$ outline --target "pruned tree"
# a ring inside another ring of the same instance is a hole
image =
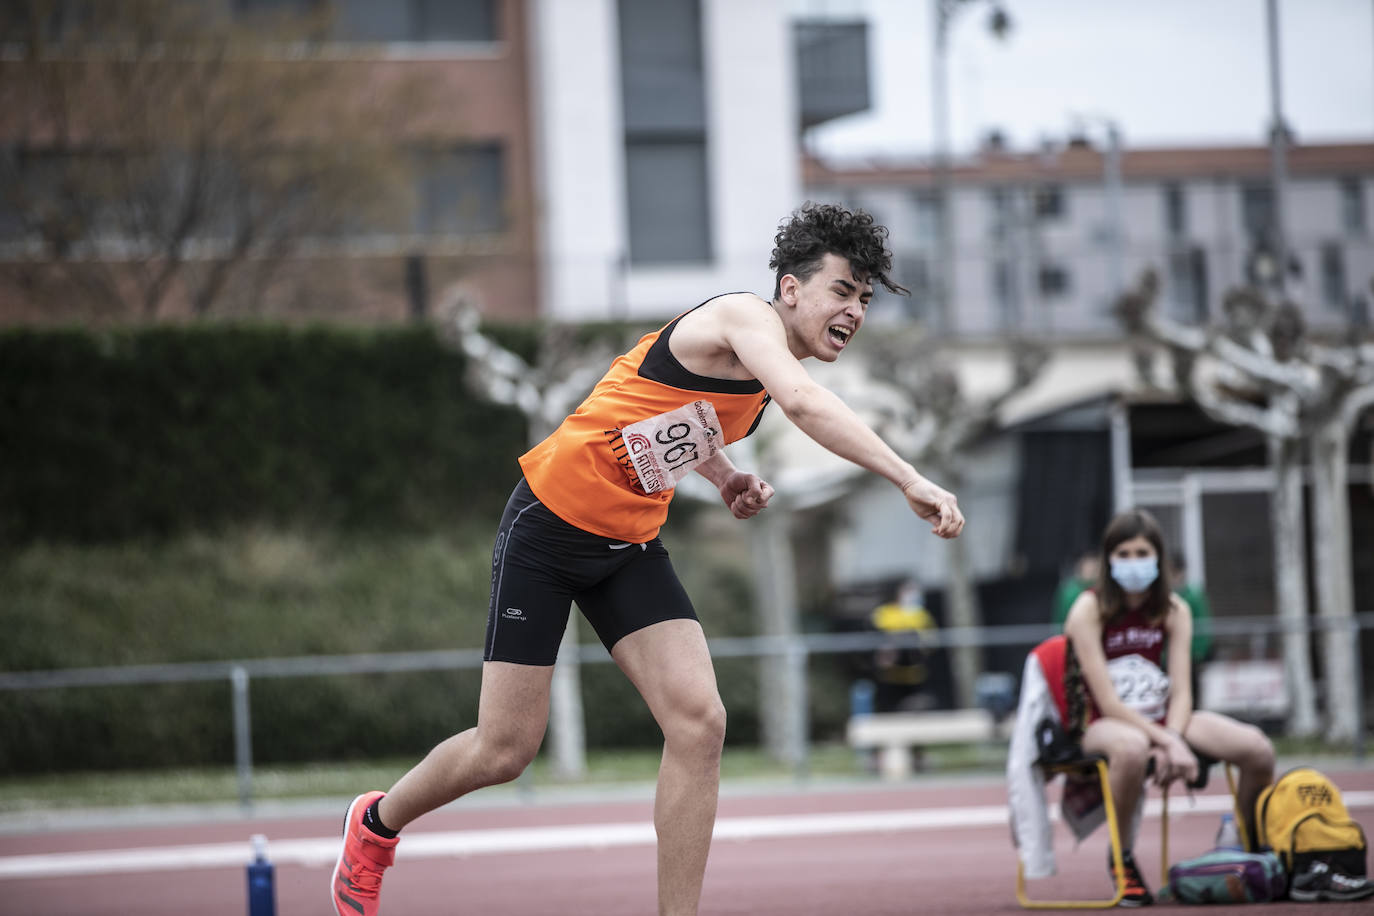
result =
[[[1354,612],[1348,488],[1349,434],[1360,414],[1374,402],[1374,345],[1356,340],[1340,346],[1325,345],[1309,338],[1299,306],[1273,293],[1250,287],[1233,289],[1223,300],[1224,323],[1203,328],[1180,325],[1158,312],[1158,278],[1151,269],[1118,300],[1118,314],[1144,356],[1156,347],[1168,352],[1174,384],[1210,415],[1224,422],[1254,428],[1266,435],[1277,482],[1271,503],[1278,615],[1292,625],[1283,642],[1285,666],[1294,701],[1289,725],[1294,734],[1316,734],[1318,726],[1309,652],[1302,475],[1304,448],[1312,470],[1314,560],[1318,612],[1326,624],[1322,638],[1327,701],[1326,737],[1346,741],[1356,735],[1355,662],[1352,639]],[[1150,381],[1147,358],[1137,362]]]
[[[335,238],[345,229],[386,221],[400,199],[404,164],[395,142],[405,107],[343,89],[313,38],[326,26],[320,16],[237,21],[215,5],[164,0],[124,0],[102,3],[73,0],[19,0],[0,9],[0,43],[11,51],[0,64],[0,204],[6,217],[0,235],[7,250],[0,276],[10,292],[41,308],[76,296],[86,305],[64,314],[158,317],[174,310],[202,316],[219,310],[231,285],[254,304],[286,258],[307,244]]]
[[[1013,339],[1008,350],[1013,369],[1008,384],[994,393],[974,399],[967,396],[953,366],[940,355],[937,341],[896,332],[874,336],[869,342],[869,372],[876,381],[899,394],[899,399],[876,401],[877,429],[909,460],[942,485],[959,495],[968,479],[965,473],[968,450],[997,427],[1000,410],[1008,399],[1032,386],[1051,356],[1041,343],[1025,339]],[[948,622],[955,627],[981,627],[982,616],[967,550],[966,536],[947,541],[949,585],[947,591]],[[951,650],[956,703],[963,708],[976,705],[976,681],[982,670],[979,646],[960,646]]]

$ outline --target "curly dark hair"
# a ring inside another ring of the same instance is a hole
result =
[[[784,275],[791,274],[804,282],[818,271],[825,254],[830,253],[848,259],[856,281],[866,279],[896,294],[908,295],[910,291],[889,279],[893,255],[886,245],[888,228],[874,223],[873,216],[861,209],[850,210],[842,206],[808,201],[780,225],[768,266],[775,271],[775,300],[780,297],[780,281]]]

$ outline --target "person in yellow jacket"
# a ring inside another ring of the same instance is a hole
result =
[[[747,519],[766,509],[774,490],[767,482],[734,466],[722,448],[752,432],[769,401],[818,444],[891,482],[938,537],[957,537],[965,524],[955,496],[925,478],[804,369],[800,360],[835,361],[861,328],[876,284],[904,293],[888,276],[887,230],[862,211],[811,203],[782,222],[770,260],[776,282],[771,301],[746,292],[719,295],[680,315],[616,360],[588,397],[549,437],[520,458],[522,473],[497,532],[477,725],[440,743],[388,791],[359,794],[350,806],[330,891],[338,916],[376,916],[383,872],[393,862],[399,831],[420,816],[479,788],[512,780],[534,759],[547,725],[553,665],[573,600],[651,710],[665,737],[653,818],[658,838],[658,910],[672,916],[696,913],[715,819],[725,716],[703,630],[658,535],[679,479],[695,471],[711,482],[736,518]]]
[[[935,697],[930,691],[929,638],[938,629],[938,623],[923,603],[923,594],[919,583],[912,578],[899,584],[893,601],[877,606],[870,616],[875,629],[882,633],[905,636],[914,634],[919,638],[914,646],[905,637],[900,644],[884,645],[875,651],[874,676],[875,683],[874,708],[876,712],[930,708],[935,705]]]

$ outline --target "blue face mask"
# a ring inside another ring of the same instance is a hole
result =
[[[1110,569],[1112,578],[1128,593],[1137,593],[1145,591],[1158,577],[1158,557],[1147,557],[1124,559],[1110,559]]]

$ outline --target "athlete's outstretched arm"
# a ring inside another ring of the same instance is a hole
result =
[[[771,308],[734,307],[729,303],[720,323],[722,337],[744,367],[759,380],[788,418],[812,439],[835,454],[888,479],[902,490],[915,514],[931,523],[935,534],[947,538],[957,537],[965,524],[955,496],[922,476],[911,464],[900,457],[838,397],[812,379],[786,345],[786,333],[781,320]]]
[[[737,518],[744,519],[750,518],[766,507],[774,492],[773,487],[756,475],[740,471],[726,455],[724,451],[719,451],[716,455],[697,466],[695,470],[717,487],[725,504]]]

